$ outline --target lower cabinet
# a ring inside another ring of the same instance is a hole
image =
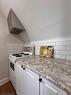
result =
[[[48,81],[44,78],[41,77],[40,80],[41,80],[40,83],[40,95],[66,95],[66,93],[62,90],[57,87]]]
[[[40,95],[58,95],[58,92],[50,86],[45,82],[41,82],[43,83],[40,83]]]
[[[44,78],[35,73],[29,69],[25,68],[25,67],[20,65],[20,64],[17,63],[15,67],[16,67],[16,71],[15,69],[16,73],[16,91],[17,95],[66,95],[66,93],[62,90],[57,87],[48,81]]]
[[[22,91],[20,92],[22,92],[21,95],[39,95],[39,75],[38,75],[26,68],[24,68],[24,71],[22,68],[22,74],[21,83],[21,87]]]
[[[17,67],[16,74],[16,81],[17,79],[16,85],[16,89],[17,95],[39,95],[39,75],[38,75],[30,70],[20,65],[17,65],[19,66],[15,66]]]

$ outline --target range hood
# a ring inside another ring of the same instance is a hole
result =
[[[12,9],[11,9],[8,15],[7,22],[8,20],[9,31],[10,33],[17,34],[25,30],[24,26],[22,24]]]

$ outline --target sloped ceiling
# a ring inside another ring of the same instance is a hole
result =
[[[46,39],[58,37],[67,35],[70,28],[69,26],[69,22],[70,18],[69,19],[70,5],[70,0],[0,0],[0,9],[2,14],[7,18],[9,10],[11,9],[9,8],[12,8],[18,17],[19,18],[26,29],[28,36],[29,37],[31,41],[36,40]]]

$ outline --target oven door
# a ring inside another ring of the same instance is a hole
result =
[[[14,63],[10,61],[9,64],[9,79],[11,82],[14,88],[16,87],[16,82],[15,69],[15,63]]]

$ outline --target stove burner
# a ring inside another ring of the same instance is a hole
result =
[[[24,53],[19,53],[22,54],[24,55]]]
[[[24,54],[26,53],[21,53],[19,54],[26,55],[30,55],[28,53]]]
[[[26,55],[30,55],[28,54],[23,54]]]
[[[22,57],[22,55],[16,55],[16,57]]]
[[[18,57],[22,57],[22,55],[18,54],[13,54],[13,56]]]

